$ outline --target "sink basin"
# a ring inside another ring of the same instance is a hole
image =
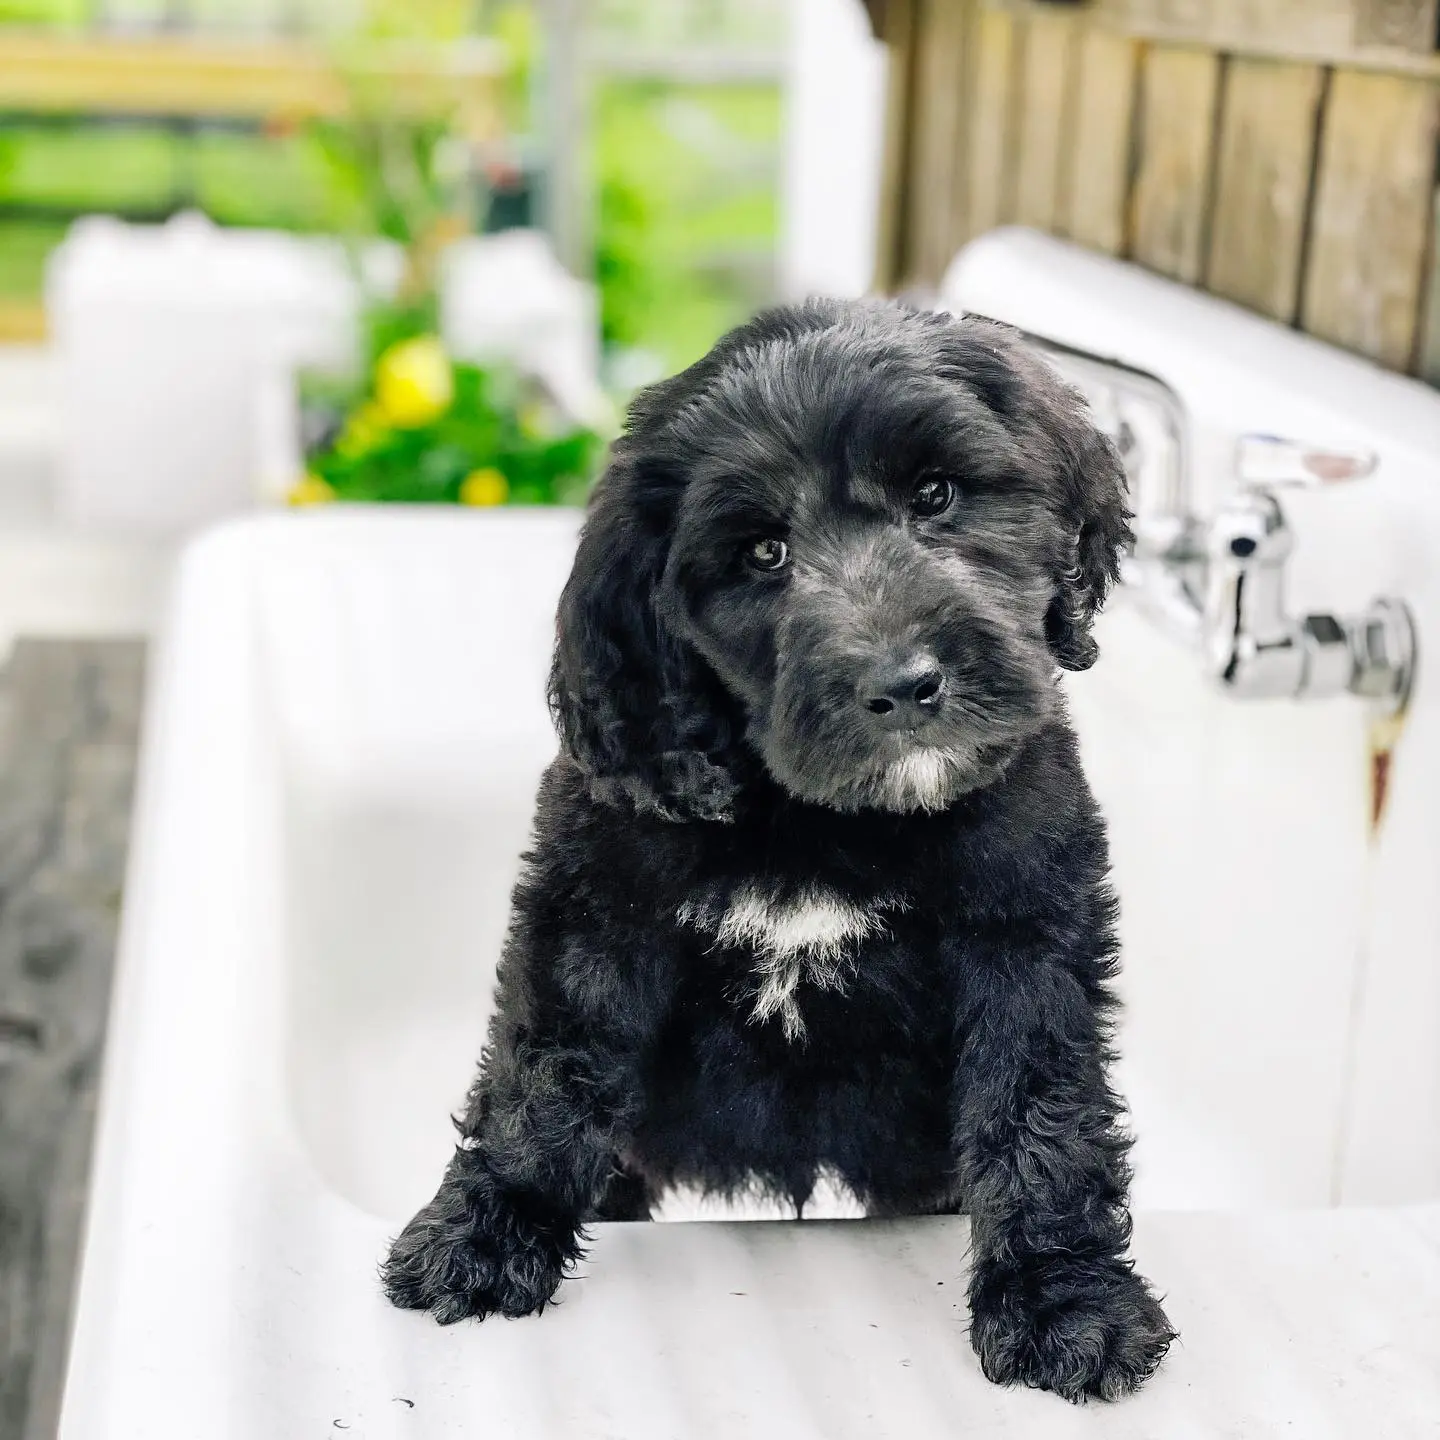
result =
[[[1406,1040],[1428,1023],[1424,988],[1402,966],[1436,968],[1434,949],[1405,952],[1395,925],[1423,934],[1427,889],[1425,746],[1398,776],[1386,841],[1342,828],[1364,798],[1363,773],[1316,771],[1315,754],[1348,756],[1364,731],[1353,710],[1239,709],[1188,690],[1186,659],[1121,602],[1102,632],[1102,663],[1072,690],[1077,724],[1112,827],[1127,946],[1125,1074],[1139,1133],[1135,1251],[1183,1336],[1142,1394],[1102,1413],[985,1382],[966,1339],[964,1218],[856,1221],[840,1195],[813,1221],[776,1223],[678,1198],[669,1224],[597,1226],[590,1259],[542,1318],[442,1328],[384,1302],[374,1273],[387,1239],[432,1190],[453,1142],[447,1119],[473,1073],[535,784],[555,745],[542,698],[555,608],[579,524],[566,512],[341,511],[240,521],[200,539],[185,553],[154,673],[62,1440],[223,1440],[493,1436],[836,1440],[957,1435],[1200,1437],[1429,1435],[1440,1409],[1440,1212],[1426,1108],[1436,1053]],[[1435,731],[1434,707],[1422,685],[1413,720],[1417,742]],[[1101,306],[1099,283],[1082,275],[1073,288]],[[1432,604],[1434,582],[1416,579],[1412,602]],[[1128,271],[1102,271],[1124,293]]]

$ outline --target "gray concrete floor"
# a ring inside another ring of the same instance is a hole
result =
[[[143,693],[144,644],[136,640],[25,641],[18,643],[0,675],[0,1440],[52,1440],[56,1429],[123,878]]]

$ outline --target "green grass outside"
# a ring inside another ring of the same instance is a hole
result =
[[[613,82],[599,86],[592,144],[597,184],[597,277],[601,286],[603,334],[608,344],[651,350],[667,370],[683,366],[770,297],[777,226],[776,181],[781,115],[778,87],[763,84],[709,87]],[[353,211],[311,138],[205,131],[183,136],[157,127],[118,124],[109,126],[22,126],[0,129],[0,201],[104,210],[164,211],[179,197],[190,197],[220,223],[310,231],[346,228]],[[46,254],[64,234],[63,221],[0,218],[0,296],[37,298]]]
[[[776,177],[780,128],[780,96],[776,86],[756,85],[692,89],[646,82],[604,85],[598,95],[595,144],[598,197],[597,270],[602,292],[602,328],[606,342],[655,350],[669,370],[698,358],[717,336],[769,299],[777,228]]]
[[[45,261],[52,249],[63,237],[67,226],[59,223],[36,221],[11,221],[0,225],[0,300],[35,300],[42,292]]]

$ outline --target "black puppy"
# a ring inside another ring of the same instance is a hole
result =
[[[1108,1400],[1134,1389],[1158,1364],[1174,1335],[1158,1302],[1127,1258],[1127,1139],[1107,1076],[1117,946],[1103,822],[1082,773],[1056,679],[1096,659],[1090,628],[1129,536],[1123,470],[1075,396],[1005,328],[885,305],[816,302],[769,313],[730,334],[690,370],[641,394],[597,492],[560,609],[550,695],[563,749],[547,773],[498,981],[498,1010],[441,1189],[397,1239],[382,1272],[390,1299],[442,1321],[541,1311],[578,1255],[587,1220],[647,1218],[652,1200],[676,1181],[728,1194],[760,1187],[803,1206],[820,1171],[839,1179],[876,1215],[969,1212],[973,1343],[988,1377]]]

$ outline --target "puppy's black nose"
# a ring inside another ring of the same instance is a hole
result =
[[[871,667],[862,679],[858,691],[861,703],[883,728],[893,730],[915,729],[925,724],[940,708],[944,687],[943,674],[933,656],[920,652],[902,656],[891,656]]]

